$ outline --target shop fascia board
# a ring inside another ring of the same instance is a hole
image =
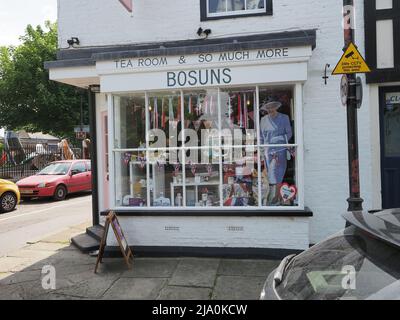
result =
[[[91,85],[100,85],[100,78],[97,73],[95,64],[92,66],[72,67],[56,68],[49,68],[49,79],[55,81],[71,85],[78,87],[86,88]]]
[[[218,60],[213,62],[201,63],[198,62],[200,54],[204,58],[207,53],[189,55],[184,56],[186,60],[191,62],[180,65],[179,61],[183,55],[171,56],[152,56],[117,59],[118,60],[98,61],[96,64],[96,69],[98,76],[120,74],[158,72],[174,71],[198,69],[208,69],[229,67],[262,65],[283,64],[293,64],[297,63],[308,62],[312,55],[312,46],[300,46],[298,47],[292,47],[270,48],[251,50],[247,50],[254,55],[260,50],[273,50],[285,48],[289,48],[290,56],[288,57],[283,57],[267,59],[261,59],[257,60],[253,59],[247,60],[231,61],[227,60],[223,61]],[[139,67],[137,62],[141,59],[164,59],[168,61],[167,65],[162,64],[154,66],[147,66]],[[232,52],[226,51],[218,52],[210,53],[213,57],[217,57],[222,54],[231,54],[237,52],[242,55],[243,51],[236,51]],[[116,65],[123,63],[127,64],[132,64],[133,67],[121,68]]]
[[[234,86],[253,86],[261,84],[266,85],[271,85],[301,83],[307,82],[308,74],[308,63],[305,61],[302,62],[290,63],[259,64],[250,66],[244,65],[230,67],[231,82],[227,83],[210,83],[203,85],[192,86],[188,84],[183,86],[177,84],[170,87],[167,82],[167,72],[163,71],[140,73],[142,74],[134,73],[116,74],[104,75],[100,77],[101,81],[101,91],[104,93],[119,93],[136,92],[162,90],[173,90],[197,88],[225,87]]]

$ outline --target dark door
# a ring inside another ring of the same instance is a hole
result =
[[[400,87],[387,87],[385,88],[381,88],[380,93],[381,98],[380,113],[381,141],[381,156],[382,178],[382,197],[383,209],[394,208],[400,208]]]

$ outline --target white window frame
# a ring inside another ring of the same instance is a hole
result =
[[[245,9],[243,10],[232,11],[228,11],[228,0],[226,0],[226,8],[225,12],[218,12],[212,13],[211,14],[209,5],[210,1],[206,0],[206,7],[207,9],[206,14],[208,18],[217,17],[237,16],[240,15],[249,15],[254,14],[265,13],[267,9],[267,0],[263,0],[264,2],[264,8],[260,9],[247,9],[247,1],[249,0],[244,0],[245,4]]]
[[[118,149],[114,148],[115,118],[114,110],[115,112],[114,97],[124,95],[124,92],[117,95],[108,94],[108,98],[109,148],[109,162],[110,172],[109,176],[110,186],[110,205],[113,210],[120,211],[167,211],[202,211],[206,210],[225,211],[265,211],[266,215],[270,211],[301,211],[305,210],[304,184],[304,147],[303,124],[303,83],[290,83],[286,86],[292,86],[293,91],[294,109],[295,125],[294,131],[296,139],[295,144],[285,144],[284,146],[296,148],[296,167],[297,206],[280,206],[274,207],[261,205],[261,175],[258,173],[258,192],[259,206],[233,207],[224,207],[222,199],[222,184],[220,184],[220,207],[192,207],[186,205],[186,186],[183,182],[183,200],[184,206],[180,207],[155,207],[151,206],[143,207],[134,207],[116,206],[116,188],[115,165],[116,153],[127,152],[135,152],[139,149]],[[259,129],[260,120],[257,116],[257,144],[255,147],[258,151],[258,172],[261,172],[261,155],[260,151],[261,147],[269,146],[274,147],[279,145],[261,145]],[[260,96],[260,88],[271,87],[272,89],[275,85],[267,84],[254,85],[256,92],[256,114],[259,114]],[[148,99],[150,92],[139,92],[145,96],[146,106],[146,132],[149,132],[149,124],[150,116],[148,104]],[[197,90],[218,89],[218,111],[221,107],[220,94],[221,90],[230,89],[230,86],[222,88],[192,88],[193,91]],[[150,204],[150,190],[149,186],[150,178],[150,164],[147,160],[147,203]],[[157,149],[150,149],[148,143],[148,139],[146,135],[146,157],[148,160],[148,153]],[[180,90],[182,105],[184,105],[184,96],[186,91]],[[196,148],[183,146],[175,149],[179,149],[187,150]],[[222,156],[220,156],[220,171],[223,164]],[[181,108],[181,116],[184,120],[184,108]],[[183,174],[183,180],[185,183],[185,170],[182,170]],[[135,92],[125,92],[126,96]],[[222,172],[220,172],[220,183],[222,179]],[[240,88],[240,86],[236,86],[231,88]],[[247,84],[243,86],[249,87]],[[220,119],[220,111],[218,113]],[[183,125],[182,130],[185,130]]]

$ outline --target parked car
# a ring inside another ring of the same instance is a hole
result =
[[[28,200],[32,198],[53,197],[55,200],[60,201],[64,200],[68,194],[84,191],[89,191],[92,189],[91,178],[91,172],[90,161],[86,160],[71,160],[67,161],[58,161],[50,164],[37,174],[21,180],[17,182],[21,195],[22,199]]]
[[[261,300],[343,300],[347,299],[366,300],[400,300],[400,209],[392,209],[373,214],[362,212],[347,213],[343,215],[350,226],[337,234],[298,255],[292,255],[285,258],[277,269],[270,274],[261,293]]]
[[[0,213],[7,213],[13,211],[20,200],[20,193],[18,188],[16,184],[10,181],[6,180],[0,179]]]

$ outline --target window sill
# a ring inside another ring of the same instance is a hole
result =
[[[272,211],[270,210],[235,210],[229,211],[213,210],[201,211],[188,209],[179,211],[170,210],[151,210],[153,211],[145,210],[115,210],[116,214],[121,217],[313,217],[313,212],[309,208],[305,208],[305,210],[299,210],[293,209]],[[106,216],[109,212],[107,211],[100,212],[101,216]]]

